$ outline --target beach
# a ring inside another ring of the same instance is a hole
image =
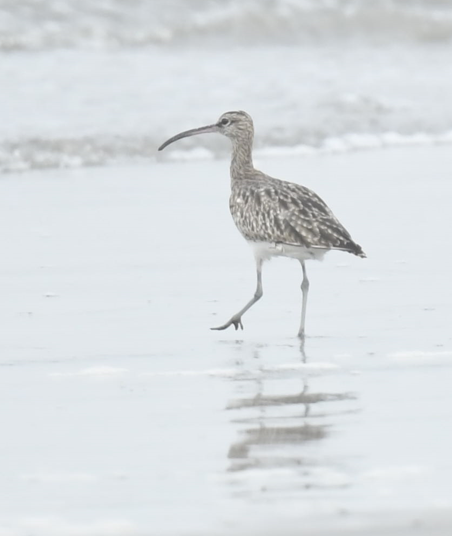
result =
[[[452,141],[452,6],[451,0],[221,0],[20,0],[0,0],[0,425],[0,536],[433,536],[452,534],[452,393],[452,256],[450,252]],[[296,336],[300,324],[302,272],[299,263],[281,257],[263,265],[263,298],[243,316],[244,331],[215,331],[252,298],[256,285],[255,260],[229,214],[231,143],[221,135],[190,136],[159,152],[162,143],[179,132],[214,123],[227,110],[244,110],[254,119],[254,166],[273,177],[302,184],[319,194],[367,255],[365,259],[336,251],[306,265],[310,284],[304,345]]]
[[[0,176],[0,286],[1,355],[0,536],[81,535],[337,535],[445,535],[452,530],[451,408],[452,338],[451,254],[448,245],[452,219],[450,210],[452,153],[448,143],[369,150],[256,157],[255,166],[276,177],[307,185],[323,198],[367,254],[367,260],[332,251],[322,263],[307,263],[310,286],[305,345],[296,337],[301,307],[300,264],[283,258],[263,265],[264,298],[243,317],[244,330],[219,332],[208,329],[225,322],[254,293],[255,279],[253,256],[229,217],[229,161],[222,158],[168,161],[167,156],[146,162],[66,169],[41,169]]]

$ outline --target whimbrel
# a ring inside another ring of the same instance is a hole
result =
[[[231,111],[223,114],[216,123],[182,132],[169,139],[159,147],[159,151],[181,138],[206,133],[220,133],[232,140],[232,158],[230,168],[231,181],[230,210],[236,226],[253,250],[256,263],[257,277],[257,286],[254,294],[250,301],[224,324],[212,329],[223,330],[231,326],[243,329],[242,316],[263,296],[262,277],[262,266],[264,261],[279,256],[297,259],[301,264],[303,276],[301,285],[302,295],[302,309],[300,326],[298,336],[304,339],[307,300],[309,287],[305,263],[309,259],[321,259],[329,250],[339,250],[351,253],[360,257],[365,257],[363,250],[351,237],[326,204],[316,193],[301,185],[280,180],[269,176],[254,168],[252,157],[252,149],[254,134],[253,120],[245,111]]]

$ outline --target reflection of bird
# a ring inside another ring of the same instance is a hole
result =
[[[255,169],[252,160],[252,148],[254,133],[252,118],[244,111],[225,112],[215,124],[186,131],[176,135],[160,146],[159,151],[179,139],[198,134],[216,132],[224,135],[231,139],[233,148],[231,166],[231,185],[230,208],[233,219],[238,229],[254,250],[257,270],[257,287],[253,298],[225,324],[214,329],[223,330],[234,324],[235,329],[243,328],[241,316],[263,296],[261,271],[263,262],[275,256],[293,257],[301,262],[303,277],[301,287],[303,296],[301,322],[298,334],[303,339],[305,332],[305,322],[307,298],[309,286],[305,264],[307,259],[320,259],[330,250],[341,250],[365,258],[362,248],[352,240],[350,235],[319,196],[304,186],[275,179]]]

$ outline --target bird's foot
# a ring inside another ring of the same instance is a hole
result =
[[[241,331],[242,329],[243,331],[243,325],[241,320],[241,316],[238,316],[234,315],[230,320],[223,325],[218,327],[210,328],[213,330],[224,330],[231,326],[232,325],[234,325],[236,332],[240,326]]]

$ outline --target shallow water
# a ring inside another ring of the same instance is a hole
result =
[[[208,328],[223,322],[249,298],[255,288],[252,256],[234,228],[228,213],[228,162],[175,163],[82,170],[55,170],[4,176],[0,181],[0,241],[3,257],[0,273],[1,370],[0,525],[0,535],[131,534],[299,534],[300,524],[311,534],[379,533],[449,534],[452,496],[451,431],[452,294],[450,284],[452,257],[445,246],[452,221],[449,208],[451,153],[445,146],[299,158],[260,158],[259,167],[278,177],[301,182],[319,192],[367,253],[366,260],[335,252],[307,268],[311,283],[307,323],[308,337],[303,349],[296,337],[300,312],[299,265],[283,259],[264,266],[264,297],[244,318],[245,331],[212,332]]]

